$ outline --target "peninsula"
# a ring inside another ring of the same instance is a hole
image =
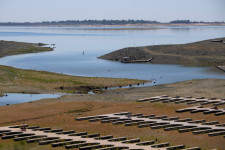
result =
[[[0,57],[2,57],[6,56],[19,54],[34,53],[50,51],[53,51],[53,48],[51,47],[42,47],[47,45],[48,44],[38,43],[27,43],[23,42],[7,41],[1,40],[0,43]]]
[[[145,62],[157,64],[171,64],[192,65],[221,66],[225,66],[225,38],[223,37],[224,38],[220,38],[207,40],[191,43],[186,44],[166,45],[157,45],[138,47],[130,47],[121,49],[110,53],[99,57],[101,59],[103,59],[115,61],[120,61],[129,63],[136,62]]]

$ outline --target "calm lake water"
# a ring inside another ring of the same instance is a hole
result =
[[[48,98],[56,98],[61,96],[57,94],[28,94],[12,93],[8,93],[4,95],[8,95],[6,96],[0,97],[0,106],[5,106],[7,104],[11,105],[12,104],[22,103],[27,102],[43,99]]]
[[[42,70],[67,74],[71,75],[95,77],[104,77],[127,78],[153,80],[157,83],[146,84],[148,85],[170,83],[181,81],[194,79],[215,78],[225,79],[225,73],[219,70],[206,67],[188,67],[177,65],[145,64],[127,64],[97,59],[98,56],[126,47],[162,44],[179,44],[192,42],[214,38],[225,37],[225,26],[221,26],[219,27],[171,27],[148,30],[94,30],[97,28],[65,27],[0,27],[0,40],[6,40],[26,42],[32,42],[36,43],[40,42],[50,44],[54,43],[56,47],[53,52],[48,52],[5,57],[0,59],[0,64],[21,68],[28,69]]]

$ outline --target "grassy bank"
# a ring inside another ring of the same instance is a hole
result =
[[[64,92],[77,92],[86,93],[91,90],[98,91],[100,91],[101,88],[108,87],[120,86],[125,85],[141,83],[145,82],[147,81],[140,80],[126,79],[106,78],[84,77],[64,75],[62,74],[48,72],[42,71],[27,70],[14,68],[12,67],[4,66],[0,66],[0,93],[6,92],[10,92],[41,93]]]
[[[43,52],[47,51],[51,51],[54,49],[50,47],[41,47],[45,45],[46,44],[41,43],[31,43],[19,42],[9,41],[5,41],[1,40],[0,43],[0,57],[4,57],[5,56],[21,54],[32,53]]]
[[[163,64],[173,64],[194,65],[217,65],[215,66],[221,65],[221,66],[225,65],[225,51],[224,53],[225,43],[224,45],[225,38],[218,38],[220,39],[216,39],[201,41],[193,43],[184,44],[170,45],[157,45],[153,46],[135,47],[124,48],[99,57],[99,58],[104,59],[116,61],[120,61],[125,57],[129,57],[130,60],[147,60],[152,58],[154,59],[150,61],[150,63]],[[216,40],[218,41],[222,40],[222,42],[213,42],[211,41]]]

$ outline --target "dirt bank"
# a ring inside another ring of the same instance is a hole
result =
[[[161,142],[170,142],[171,145],[184,144],[189,147],[194,146],[198,146],[204,149],[211,149],[215,148],[220,149],[224,149],[224,136],[210,137],[206,134],[194,135],[190,132],[186,133],[178,133],[178,131],[165,131],[162,129],[154,130],[147,128],[127,127],[123,125],[113,126],[110,124],[102,124],[99,122],[77,121],[74,120],[75,117],[89,116],[126,111],[137,113],[161,115],[166,115],[169,117],[178,116],[181,118],[191,118],[194,120],[204,119],[208,121],[218,121],[224,124],[224,116],[214,116],[213,114],[203,115],[203,113],[199,113],[193,114],[188,112],[176,114],[175,110],[182,108],[189,107],[190,105],[183,104],[163,103],[159,102],[155,103],[140,103],[134,102],[135,99],[167,94],[171,96],[177,96],[175,95],[197,97],[204,96],[208,98],[213,97],[224,98],[225,96],[224,89],[225,91],[225,80],[207,79],[209,80],[197,80],[180,82],[158,86],[138,88],[125,89],[105,91],[105,93],[96,95],[72,95],[64,96],[60,99],[56,99],[42,100],[20,104],[0,107],[0,124],[3,126],[11,124],[15,124],[26,123],[31,125],[50,126],[55,129],[62,128],[65,130],[75,130],[76,132],[87,131],[91,133],[99,133],[102,135],[114,135],[115,137],[126,136],[129,138],[140,138],[143,140],[153,140],[156,138]],[[0,141],[0,143],[7,145],[6,141]],[[40,145],[31,145],[38,149]],[[10,145],[14,141],[7,141]],[[223,108],[223,106],[218,106],[219,108]],[[203,138],[205,142],[201,142]]]
[[[147,60],[153,58],[149,63],[162,64],[171,64],[194,65],[212,65],[221,66],[225,65],[225,46],[224,41],[225,43],[225,38],[217,38],[219,39],[214,39],[202,41],[191,43],[186,44],[168,45],[158,45],[150,46],[138,47],[134,47],[124,48],[110,53],[99,57],[99,58],[109,60],[115,61],[119,61],[123,60],[124,57],[128,57],[130,61],[137,60]]]

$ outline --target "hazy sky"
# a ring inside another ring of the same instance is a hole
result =
[[[163,22],[167,22],[172,20],[181,19],[189,19],[193,21],[225,21],[225,0],[0,0],[0,22],[23,22],[48,21],[71,20],[96,19],[134,19],[155,20]]]

